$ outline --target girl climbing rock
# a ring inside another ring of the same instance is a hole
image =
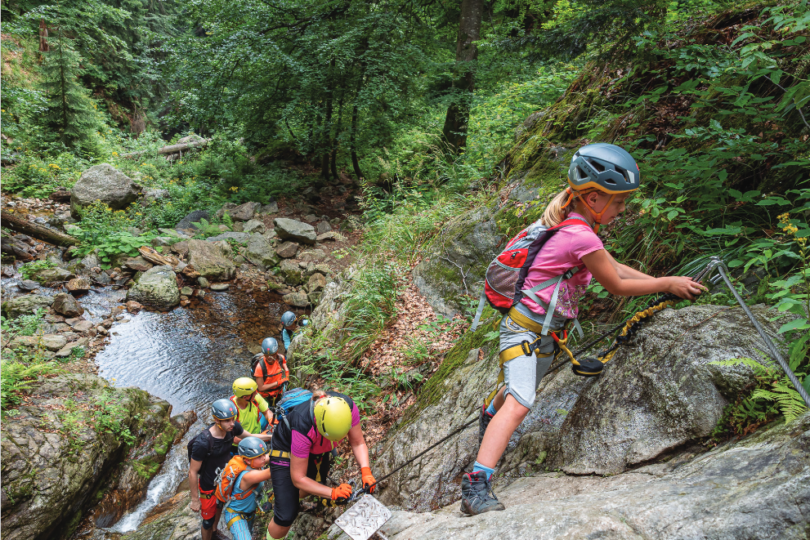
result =
[[[706,288],[687,277],[671,277],[655,278],[617,262],[605,249],[596,233],[600,225],[609,223],[625,210],[625,200],[640,186],[639,168],[630,153],[612,144],[598,143],[584,146],[574,154],[568,173],[569,187],[553,199],[541,218],[542,225],[551,229],[559,227],[536,254],[513,305],[500,324],[500,355],[504,386],[486,400],[481,410],[479,422],[480,447],[473,470],[463,476],[461,512],[472,515],[504,508],[491,489],[491,478],[511,436],[534,404],[537,386],[553,360],[554,332],[562,329],[568,320],[576,320],[579,302],[593,276],[611,295],[636,296],[667,292],[691,300]]]

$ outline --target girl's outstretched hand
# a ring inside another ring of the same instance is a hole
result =
[[[668,277],[669,283],[668,292],[685,299],[693,300],[704,291],[709,291],[704,285],[694,281],[691,277],[680,276]]]

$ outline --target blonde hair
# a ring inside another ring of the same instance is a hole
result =
[[[547,227],[553,227],[558,225],[567,218],[573,208],[573,201],[564,208],[563,207],[569,199],[570,195],[567,190],[563,190],[554,197],[548,205],[543,214],[540,222]]]

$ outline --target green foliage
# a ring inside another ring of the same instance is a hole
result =
[[[192,223],[199,229],[195,237],[202,238],[207,238],[213,236],[217,236],[223,232],[219,229],[219,226],[213,223],[209,223],[208,220],[202,219],[201,218],[200,222],[196,222]]]
[[[118,256],[126,256],[133,257],[138,255],[138,248],[150,245],[151,240],[158,235],[152,232],[138,235],[134,235],[125,229],[131,229],[136,226],[142,213],[137,205],[133,205],[126,211],[121,210],[113,211],[107,206],[99,201],[94,204],[80,210],[82,219],[79,225],[73,231],[74,236],[81,242],[76,253],[81,257],[97,250],[98,257],[106,269]]]
[[[48,260],[39,260],[20,265],[19,270],[24,279],[28,280],[32,278],[34,275],[43,270],[56,267],[56,264]],[[31,334],[23,334],[27,336]]]
[[[100,435],[106,433],[110,434],[123,441],[128,445],[132,445],[135,441],[135,437],[131,432],[128,425],[123,422],[128,418],[128,413],[121,403],[122,399],[111,388],[106,388],[102,394],[96,398],[93,416],[94,420],[94,430]]]
[[[96,106],[89,97],[89,93],[79,82],[81,58],[64,34],[64,29],[60,26],[55,40],[52,39],[50,52],[46,53],[42,67],[43,85],[47,102],[47,112],[42,116],[43,127],[55,135],[59,142],[68,148],[81,147],[87,148],[94,129],[100,125],[100,120],[95,112]]]

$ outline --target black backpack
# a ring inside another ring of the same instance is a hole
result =
[[[207,427],[201,432],[190,440],[187,445],[188,457],[190,463],[192,459],[192,455],[193,447],[196,441],[205,439],[206,446],[207,448],[206,459],[211,456],[211,450],[213,441],[209,430],[215,424],[212,424]]]

